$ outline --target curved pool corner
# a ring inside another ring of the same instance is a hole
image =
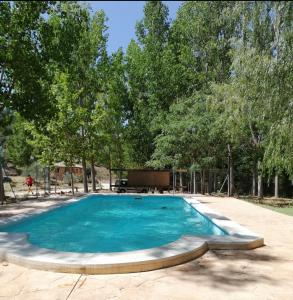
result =
[[[4,233],[0,233],[0,259],[30,268],[51,271],[69,273],[100,274],[110,274],[139,272],[148,271],[173,266],[187,262],[203,255],[208,249],[208,245],[205,240],[197,237],[189,236],[185,236],[174,242],[160,247],[143,250],[124,252],[102,253],[87,253],[59,252],[33,246],[27,240],[27,234]]]
[[[122,252],[100,253],[86,253],[66,252],[56,251],[35,246],[28,242],[27,234],[0,232],[0,260],[36,269],[59,272],[70,273],[97,274],[112,274],[138,272],[154,270],[178,265],[192,260],[201,256],[210,249],[253,249],[264,245],[264,239],[236,223],[213,211],[198,201],[193,197],[183,197],[185,201],[195,208],[199,212],[208,218],[216,225],[226,231],[229,235],[221,236],[184,236],[173,242],[159,247],[141,250]]]

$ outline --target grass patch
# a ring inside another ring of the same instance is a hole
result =
[[[293,216],[293,207],[277,207],[261,204],[258,205],[272,210],[277,212],[285,214],[291,216]]]
[[[293,199],[283,198],[277,198],[279,199],[271,198],[265,198],[261,199],[250,197],[240,197],[240,199],[241,199],[259,206],[278,212],[284,214],[291,216],[293,216]]]

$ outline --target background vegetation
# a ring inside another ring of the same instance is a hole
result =
[[[21,167],[30,164],[34,156],[43,166],[52,167],[55,161],[63,161],[69,166],[78,161],[92,166],[96,163],[108,167],[131,167],[184,168],[198,172],[204,178],[211,169],[229,169],[229,183],[230,193],[239,192],[262,196],[264,178],[269,182],[274,177],[277,185],[283,185],[282,193],[291,196],[289,179],[293,177],[293,117],[292,82],[293,58],[292,2],[280,1],[202,1],[184,2],[178,11],[176,19],[170,23],[167,6],[160,1],[147,1],[144,8],[144,17],[136,26],[137,39],[131,41],[125,53],[120,49],[114,54],[107,53],[107,19],[103,11],[92,14],[88,7],[74,1],[66,2],[51,1],[25,2],[0,2],[0,80],[1,86],[0,113],[1,157]],[[0,199],[5,196],[0,173]],[[85,179],[84,190],[89,190]]]

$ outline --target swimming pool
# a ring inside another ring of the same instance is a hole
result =
[[[151,196],[129,195],[90,195],[84,199],[4,226],[0,227],[0,231],[14,233],[27,233],[29,242],[33,245],[43,248],[59,251],[85,253],[123,252],[158,247],[173,242],[184,236],[224,236],[228,234],[195,209],[181,197],[173,196]]]

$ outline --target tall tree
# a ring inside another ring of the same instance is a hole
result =
[[[149,116],[148,114],[147,107],[148,95],[145,77],[146,72],[145,69],[146,62],[145,61],[143,52],[140,46],[133,40],[129,44],[126,55],[127,66],[126,64],[127,77],[127,81],[129,85],[129,103],[127,111],[128,113],[126,131],[126,138],[128,145],[128,154],[131,159],[128,166],[143,166],[146,161],[150,158],[153,148],[151,143],[152,143],[153,136],[150,130]]]
[[[19,114],[15,113],[13,122],[11,128],[11,134],[7,137],[6,148],[6,158],[12,162],[19,167],[29,166],[32,162],[31,158],[33,150],[32,146],[29,142],[32,138],[32,134],[27,125],[27,121],[24,120]]]
[[[158,129],[158,124],[174,99],[172,95],[172,90],[169,85],[169,76],[165,57],[168,40],[168,32],[169,28],[168,15],[168,7],[161,1],[148,1],[145,5],[143,19],[137,23],[136,29],[139,45],[132,41],[128,48],[127,55],[129,82],[131,99],[132,113],[130,116],[128,127],[128,137],[132,146],[133,157],[138,165],[144,165],[149,158],[153,150],[153,139]],[[140,150],[143,155],[139,155]]]
[[[10,109],[16,110],[24,116],[31,119],[38,120],[41,124],[46,118],[41,114],[45,112],[45,116],[49,117],[51,104],[47,101],[41,82],[46,76],[42,62],[40,45],[38,42],[38,30],[43,22],[45,22],[43,15],[54,5],[52,1],[35,3],[27,2],[1,2],[0,5],[0,106],[0,114]],[[2,180],[2,168],[1,167],[0,190],[0,197],[3,204],[4,198],[4,189]],[[7,133],[3,127],[0,131]]]
[[[3,204],[5,199],[5,194],[3,178],[4,157],[4,145],[6,141],[8,135],[11,134],[11,125],[13,116],[11,110],[8,109],[4,107],[3,107],[0,102],[0,200],[1,204]]]
[[[231,79],[229,83],[217,89],[219,95],[214,98],[218,106],[222,104],[221,116],[225,119],[225,131],[232,137],[236,137],[238,147],[245,145],[253,151],[246,153],[250,156],[253,173],[253,194],[255,194],[256,179],[255,170],[258,166],[258,196],[263,197],[262,178],[266,171],[272,173],[286,171],[290,175],[292,157],[287,150],[292,148],[292,140],[288,134],[292,123],[290,119],[290,89],[287,84],[290,77],[288,70],[291,61],[287,55],[292,43],[292,23],[288,21],[292,12],[292,6],[285,3],[259,2],[238,2],[235,9],[238,17],[238,35],[233,42],[231,73]],[[286,166],[282,163],[286,160]]]
[[[206,177],[206,169],[213,167],[223,167],[223,155],[226,144],[230,143],[219,137],[220,129],[218,125],[215,112],[211,110],[208,104],[208,96],[211,92],[211,85],[218,81],[222,83],[228,80],[231,61],[229,54],[231,49],[230,40],[235,35],[235,21],[230,19],[230,13],[235,4],[230,2],[185,2],[179,10],[176,19],[171,27],[168,51],[172,52],[172,60],[177,69],[170,68],[170,74],[177,72],[179,79],[177,83],[173,83],[173,93],[176,97],[165,120],[161,124],[162,131],[156,138],[156,148],[149,164],[155,166],[167,166],[166,157],[171,162],[182,167],[202,170],[202,187]]]
[[[53,2],[39,2],[35,3],[29,2],[0,2],[0,37],[1,41],[0,56],[1,103],[3,101],[4,105],[17,111],[27,118],[36,120],[42,123],[52,115],[51,102],[47,101],[46,94],[46,90],[41,82],[47,79],[47,72],[45,71],[46,63],[44,63],[42,56],[42,46],[39,42],[39,30],[45,22],[44,14],[54,7]]]
[[[84,191],[88,192],[86,165],[86,160],[90,160],[89,153],[89,148],[92,149],[89,136],[92,132],[90,130],[90,114],[91,114],[96,101],[96,94],[103,91],[103,79],[106,79],[107,66],[108,64],[107,60],[106,45],[107,39],[106,35],[105,16],[101,10],[91,18],[90,17],[89,12],[85,12],[83,21],[80,25],[83,29],[82,35],[73,54],[72,58],[73,62],[70,67],[72,86],[76,91],[80,91],[79,100],[79,104],[87,113],[81,124],[80,132],[81,134],[81,139],[84,140],[83,149],[81,153],[81,157],[83,168],[83,175]]]

